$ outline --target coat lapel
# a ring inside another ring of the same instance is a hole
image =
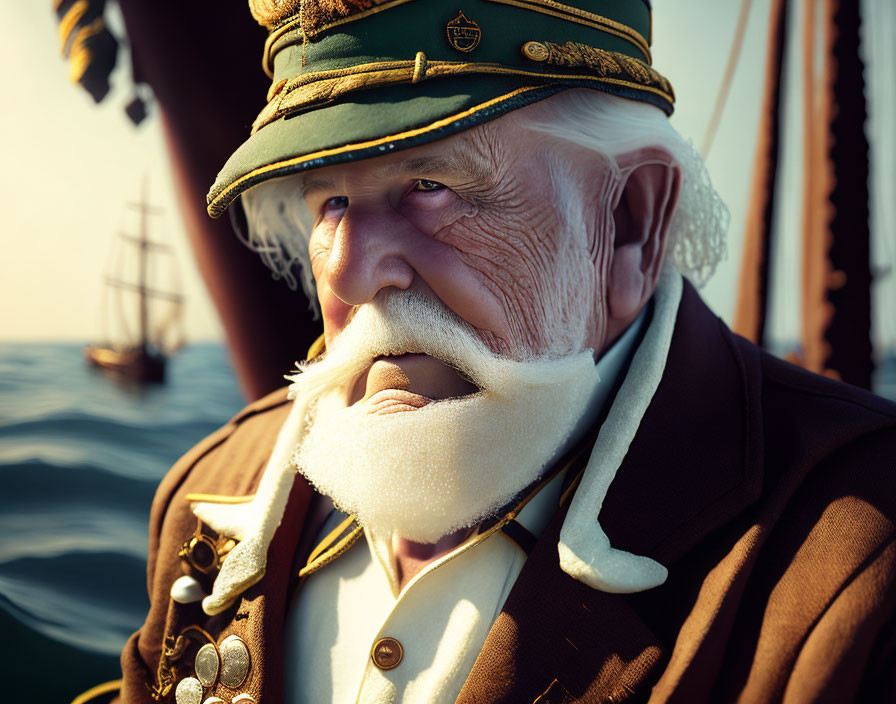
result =
[[[457,701],[464,704],[498,702],[553,704],[582,701],[601,701],[616,697],[621,701],[653,679],[651,675],[665,655],[662,645],[623,596],[597,591],[570,577],[558,565],[557,544],[565,510],[556,516],[531,554],[494,625]]]
[[[663,377],[600,511],[599,519],[613,547],[653,558],[670,569],[702,539],[756,501],[762,486],[762,439],[759,403],[759,361],[756,349],[742,344],[706,306],[686,282]],[[530,556],[490,633],[457,702],[511,702],[576,702],[644,700],[663,670],[673,643],[654,634],[678,632],[664,623],[657,629],[657,608],[644,613],[639,607],[647,600],[661,599],[664,585],[643,594],[608,594],[581,584],[561,570],[556,547],[566,508],[558,513]]]
[[[297,547],[312,495],[312,487],[301,477],[297,476],[292,488],[284,515],[269,548],[266,572],[261,580],[242,594],[233,619],[233,630],[246,640],[256,672],[253,683],[258,702],[281,702],[283,697],[283,664],[282,657],[285,617],[288,606],[289,586],[292,579],[293,556]]]
[[[664,375],[624,462],[610,488],[600,516],[613,545],[655,559],[668,567],[685,555],[696,543],[756,500],[762,488],[762,466],[761,373],[758,349],[738,343],[738,339],[705,305],[691,286],[686,282]]]

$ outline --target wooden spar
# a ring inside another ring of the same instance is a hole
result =
[[[860,55],[860,4],[849,0],[803,0],[802,48],[803,70],[803,147],[801,351],[790,358],[808,369],[870,389],[873,367],[870,337],[871,313],[870,236],[868,194],[868,144],[864,131],[866,112],[862,61]],[[765,88],[746,225],[734,330],[765,347],[770,296],[769,283],[775,210],[775,191],[783,113],[783,69],[787,30],[786,0],[772,0]]]
[[[822,124],[827,119],[817,111],[829,109],[829,103],[819,99],[824,90],[819,84],[818,68],[816,64],[817,0],[804,0],[802,22],[803,176],[802,194],[801,287],[800,350],[791,354],[791,360],[809,368],[820,369],[822,360],[821,337],[816,331],[827,314],[818,308],[824,304],[821,288],[828,269],[825,255],[827,235],[825,226],[829,218],[818,210],[829,205],[824,195],[830,191],[829,179],[833,176],[828,169],[819,174],[817,169],[829,166],[824,156],[826,130]],[[821,192],[822,196],[820,204],[818,196]]]
[[[804,93],[805,167],[803,229],[802,363],[806,368],[870,389],[873,366],[870,335],[871,311],[870,236],[868,194],[868,144],[864,129],[867,115],[860,44],[860,4],[849,0],[822,0],[822,43],[820,76],[816,76],[815,57],[816,18],[814,12],[816,0],[806,0],[804,35],[805,86]]]
[[[748,207],[739,279],[739,292],[733,327],[738,333],[760,345],[764,345],[769,293],[769,280],[772,231],[775,213],[775,189],[777,180],[783,112],[782,85],[787,31],[788,0],[772,0],[770,14],[766,63],[766,80],[754,161],[750,200]]]

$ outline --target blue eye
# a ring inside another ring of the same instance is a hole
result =
[[[418,179],[415,184],[412,190],[418,192],[430,192],[442,190],[447,187],[438,182],[426,179]]]
[[[323,206],[323,211],[342,210],[346,210],[348,203],[348,196],[337,196],[328,199]]]

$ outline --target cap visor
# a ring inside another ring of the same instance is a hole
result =
[[[550,96],[569,86],[553,85],[529,85],[521,78],[495,76],[487,81],[470,81],[467,77],[447,78],[410,85],[391,86],[355,93],[343,101],[277,120],[263,127],[238,148],[220,172],[208,196],[208,213],[217,218],[240,193],[262,181],[332,164],[372,157],[434,141],[493,119],[507,112]]]

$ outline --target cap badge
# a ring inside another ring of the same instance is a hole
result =
[[[449,44],[456,50],[467,53],[473,51],[479,44],[481,37],[481,30],[478,24],[468,19],[461,10],[459,11],[458,16],[447,24],[446,29]]]

